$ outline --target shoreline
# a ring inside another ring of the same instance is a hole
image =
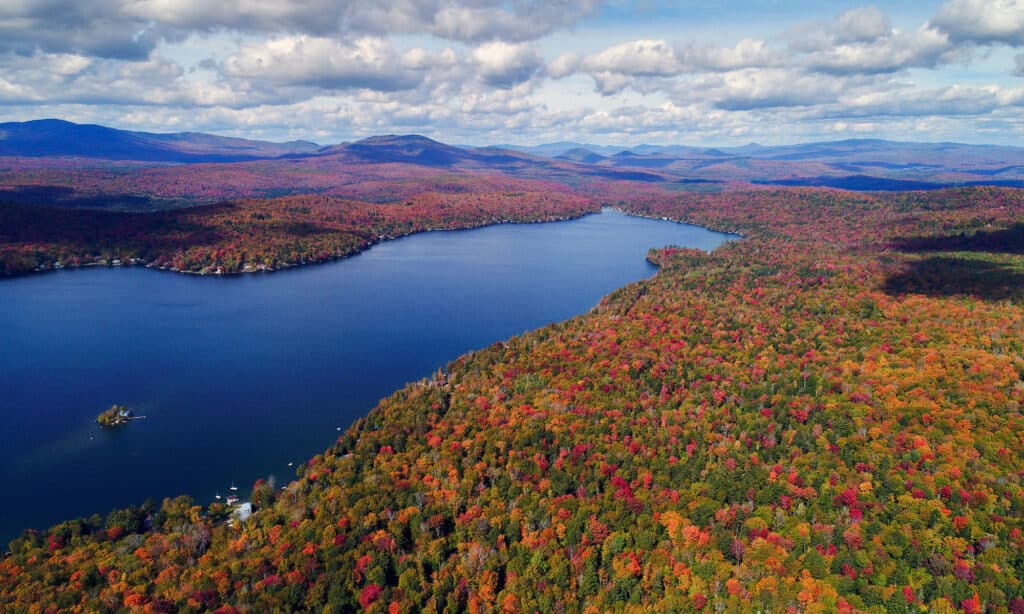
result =
[[[626,217],[632,217],[652,221],[669,221],[682,225],[704,230],[701,226],[675,220],[662,220],[653,216],[637,215],[616,207],[602,207],[599,211],[589,212],[578,216],[540,221],[501,221],[474,227],[447,229],[431,229],[394,236],[385,236],[370,244],[366,249],[384,241],[409,237],[426,232],[460,232],[507,224],[525,225],[532,224],[543,224],[557,222],[570,222],[594,215],[601,215],[606,212],[613,212]],[[540,327],[555,325],[587,314],[596,309],[600,309],[609,297],[633,284],[647,280],[660,273],[662,267],[648,257],[644,256],[645,261],[655,266],[657,270],[652,271],[643,277],[611,289],[583,310],[569,316],[564,320],[552,321]],[[142,267],[171,272],[178,272],[184,275],[215,276],[241,275],[241,273],[230,273],[226,274],[183,272],[158,267],[138,261],[123,263],[119,265],[91,263],[76,268],[102,266],[108,268],[115,268],[119,266]],[[504,344],[517,334],[512,335],[483,342],[479,347],[445,359],[441,364],[454,362],[472,355],[493,344]],[[412,379],[396,386],[387,393],[384,398],[420,381],[416,379]],[[264,271],[260,270],[250,271],[258,273],[265,272],[275,272],[304,265],[298,264],[287,267]],[[355,418],[354,423],[369,416],[371,412],[366,412]],[[323,261],[305,264],[323,264],[331,261]],[[659,250],[672,245],[664,245],[653,249]],[[538,329],[530,329],[522,332],[531,332]],[[723,241],[723,245],[732,241]],[[39,527],[41,531],[46,527]],[[362,251],[352,254],[356,255]],[[439,363],[438,368],[442,368]]]
[[[332,263],[358,255],[381,243],[431,232],[454,232],[480,229],[495,226],[510,224],[544,224],[578,220],[591,215],[601,215],[605,209],[618,212],[628,216],[657,221],[664,221],[689,226],[723,234],[733,235],[740,239],[746,239],[746,235],[734,230],[717,229],[670,218],[654,216],[630,211],[617,206],[603,205],[596,211],[585,212],[581,214],[535,220],[494,220],[452,228],[428,228],[392,235],[379,235],[374,238],[367,239],[365,244],[346,253],[321,260],[285,263],[273,268],[264,264],[248,265],[237,271],[207,270],[188,270],[159,266],[142,258],[132,258],[127,261],[116,259],[109,262],[104,260],[77,264],[54,263],[47,266],[0,276],[0,281],[17,279],[42,274],[91,268],[134,268],[138,267],[190,276],[232,278],[250,274],[273,273],[301,267]]]
[[[599,215],[601,210],[585,212],[581,214],[534,220],[494,220],[452,228],[428,228],[392,235],[379,235],[374,238],[366,239],[364,244],[343,254],[321,260],[284,263],[272,268],[264,264],[256,265],[248,265],[237,271],[210,271],[183,270],[171,267],[161,267],[143,258],[132,258],[127,261],[116,259],[110,262],[103,260],[78,264],[65,264],[57,262],[47,266],[0,276],[0,281],[9,280],[41,274],[75,270],[93,267],[114,268],[138,267],[186,275],[199,276],[232,277],[255,273],[272,273],[294,268],[336,262],[359,254],[380,243],[431,232],[453,232],[478,229],[507,224],[541,224],[571,221],[591,215]]]

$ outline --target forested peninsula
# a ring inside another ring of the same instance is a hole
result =
[[[380,241],[423,231],[463,229],[505,222],[542,222],[577,217],[600,210],[588,199],[570,192],[567,188],[547,182],[489,178],[446,177],[436,181],[415,181],[413,186],[387,184],[374,186],[390,200],[383,203],[322,194],[307,194],[261,199],[240,199],[162,211],[128,212],[98,209],[60,207],[0,201],[0,275],[11,276],[34,272],[90,266],[138,265],[190,274],[232,274],[272,270],[327,261],[353,255]]]

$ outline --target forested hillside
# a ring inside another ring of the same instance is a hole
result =
[[[17,539],[0,565],[0,608],[12,611],[494,611],[718,611],[1024,612],[1024,445],[1024,381],[1024,257],[1019,224],[1024,220],[1024,191],[989,188],[881,195],[804,188],[697,196],[594,189],[595,204],[617,205],[637,214],[685,220],[747,235],[710,253],[670,248],[649,254],[662,268],[654,278],[619,289],[588,314],[503,342],[455,361],[431,380],[413,384],[386,399],[331,447],[299,467],[297,479],[283,488],[260,481],[251,494],[258,512],[233,528],[185,498],[68,523]]]
[[[476,177],[449,177],[445,180],[390,182],[365,181],[358,186],[364,199],[376,194],[388,196],[385,203],[315,194],[305,194],[279,198],[234,200],[218,204],[148,213],[134,213],[31,205],[0,202],[0,275],[14,275],[37,271],[120,262],[144,264],[180,272],[227,274],[321,262],[350,255],[380,240],[427,230],[460,229],[502,222],[537,222],[576,217],[599,210],[589,199],[573,194],[562,186],[544,182]]]

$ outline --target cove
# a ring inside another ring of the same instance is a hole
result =
[[[90,268],[0,281],[0,541],[3,545],[26,527],[44,528],[59,521],[186,493],[205,506],[234,482],[245,497],[255,478],[274,475],[281,484],[293,478],[295,465],[326,448],[346,427],[403,384],[425,377],[463,353],[590,310],[606,293],[657,271],[645,258],[648,248],[675,245],[709,250],[737,237],[685,224],[640,218],[609,210],[575,220],[540,224],[504,224],[472,230],[424,233],[378,244],[362,254],[340,261],[279,272],[223,278],[178,275],[137,268]],[[97,413],[117,402],[147,417],[111,432],[94,424]]]

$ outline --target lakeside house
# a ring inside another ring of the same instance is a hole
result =
[[[230,527],[234,527],[238,523],[243,522],[251,516],[252,512],[252,502],[244,502],[239,504],[231,513],[230,517],[227,521],[227,525]],[[237,497],[235,497],[235,498],[237,502]]]
[[[252,502],[243,502],[232,513],[232,518],[241,521],[245,521],[252,513]]]

